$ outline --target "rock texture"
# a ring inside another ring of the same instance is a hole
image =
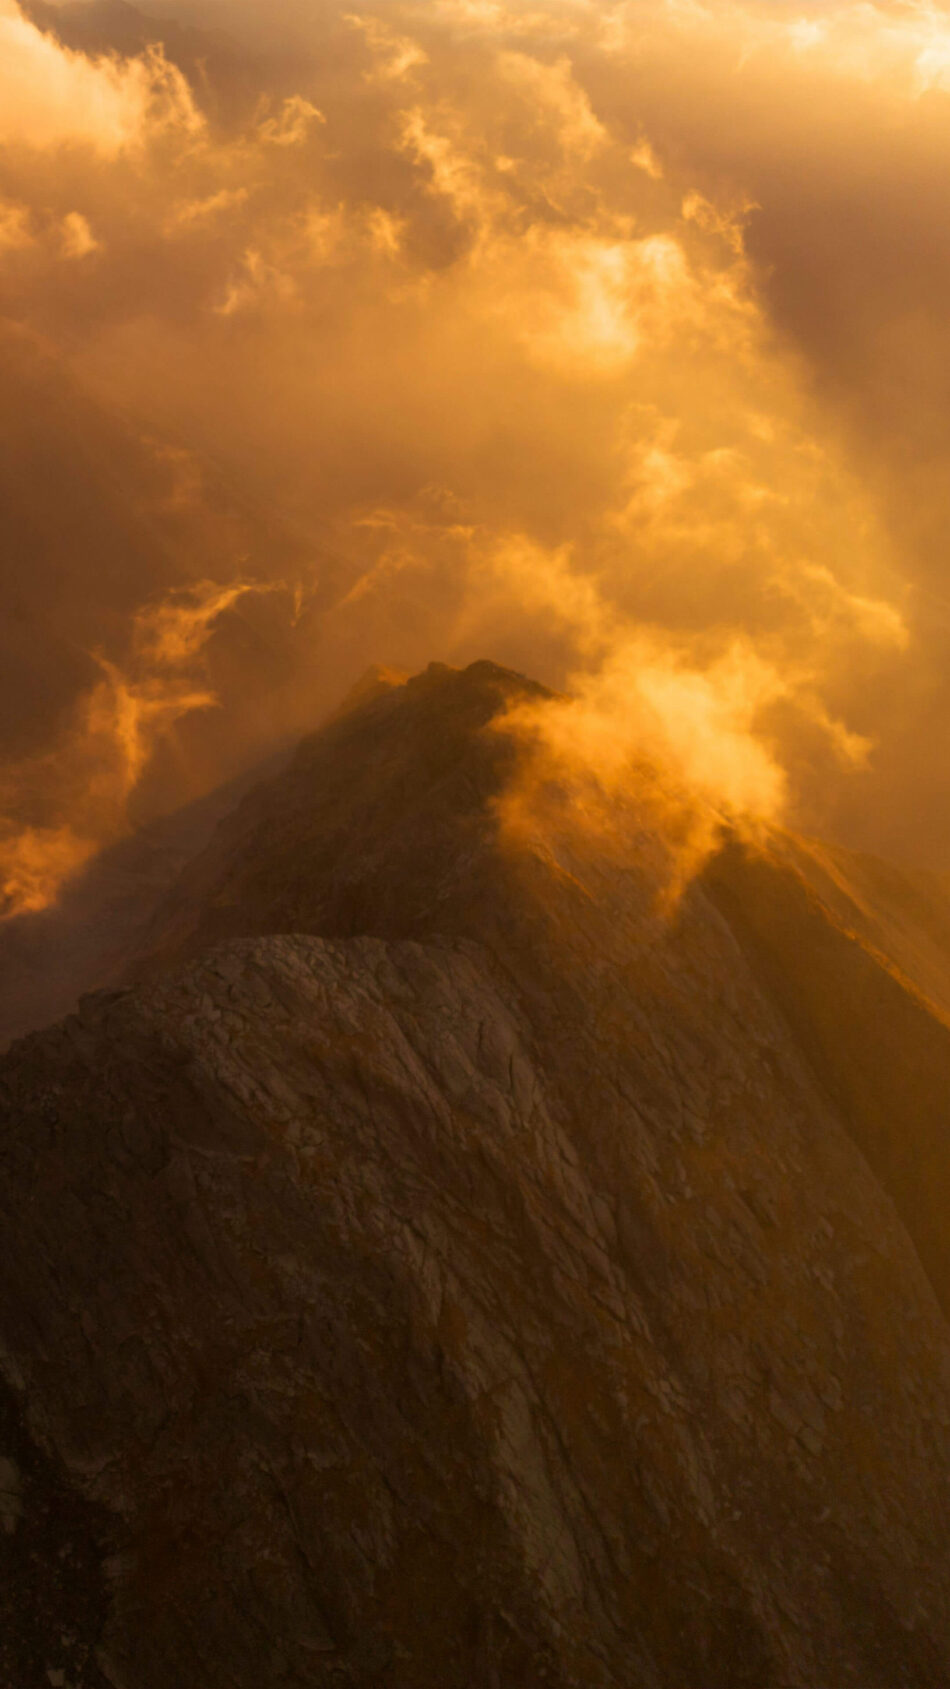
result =
[[[939,1207],[919,1170],[943,1167],[939,1109],[950,1089],[940,888],[928,904],[900,877],[872,897],[873,869],[781,839],[762,857],[729,846],[672,918],[659,910],[651,840],[617,853],[575,827],[506,840],[494,807],[516,753],[492,720],[530,684],[485,664],[393,687],[330,724],[226,822],[156,917],[132,989],[86,998],[78,1015],[15,1046],[0,1070],[0,1556],[16,1589],[0,1661],[14,1689],[57,1683],[123,1689],[384,1689],[942,1689],[950,1680],[950,1353]]]

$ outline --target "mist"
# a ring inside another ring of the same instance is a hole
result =
[[[646,757],[714,813],[755,825],[780,823],[941,868],[950,867],[950,780],[945,765],[950,594],[945,577],[950,350],[943,307],[950,263],[944,160],[950,133],[950,24],[932,7],[560,3],[507,6],[486,0],[261,8],[225,0],[153,11],[75,1],[61,8],[3,0],[0,19],[0,349],[3,369],[1,876],[8,913],[44,907],[78,867],[141,821],[192,800],[315,723],[372,662],[406,669],[491,655],[576,698],[547,735],[615,782]]]

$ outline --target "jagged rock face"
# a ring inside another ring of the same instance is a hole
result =
[[[368,703],[305,745],[292,768],[248,801],[189,872],[151,935],[147,983],[87,1000],[79,1016],[17,1045],[2,1067],[0,1345],[18,1426],[11,1545],[56,1483],[81,1517],[72,1534],[101,1555],[84,1573],[87,1605],[44,1659],[24,1631],[16,1689],[63,1680],[133,1689],[340,1685],[433,1689],[550,1685],[620,1689],[923,1689],[950,1681],[947,1462],[950,1427],[950,1351],[945,1321],[910,1234],[912,1198],[869,1165],[862,1121],[808,1044],[809,1003],[772,990],[764,890],[739,939],[723,915],[748,865],[732,859],[670,919],[658,913],[645,857],[623,862],[575,837],[505,845],[492,806],[514,753],[487,725],[520,683],[482,664],[460,677],[444,670]]]

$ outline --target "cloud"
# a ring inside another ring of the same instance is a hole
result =
[[[372,56],[372,67],[366,74],[368,79],[382,81],[400,81],[428,62],[427,55],[418,42],[409,37],[394,34],[378,17],[349,14],[346,21],[362,33]]]
[[[21,250],[32,245],[34,238],[31,213],[26,206],[0,201],[0,253]]]
[[[0,795],[6,795],[11,807],[22,804],[25,789],[39,786],[43,804],[60,814],[47,824],[17,824],[12,818],[0,827],[0,920],[48,907],[60,889],[100,848],[121,836],[128,828],[128,803],[159,740],[188,714],[213,707],[219,701],[200,673],[200,656],[218,619],[255,588],[246,582],[221,587],[206,581],[164,601],[144,606],[133,619],[129,656],[124,668],[97,655],[98,680],[78,701],[72,717],[59,739],[26,765],[8,765],[0,779]]]
[[[535,104],[541,112],[553,118],[559,141],[565,152],[582,161],[588,160],[608,144],[608,133],[594,112],[588,95],[575,79],[570,60],[562,55],[552,65],[536,59],[523,52],[506,52],[499,57],[499,69],[523,94],[526,100]]]
[[[871,743],[832,715],[821,697],[822,672],[804,641],[797,659],[787,647],[756,643],[726,627],[679,634],[623,617],[595,578],[577,571],[569,547],[550,552],[517,534],[491,549],[481,563],[488,594],[494,584],[505,606],[517,604],[531,616],[561,620],[570,631],[580,665],[567,677],[567,696],[516,707],[503,724],[524,739],[528,753],[518,781],[503,803],[502,814],[519,829],[551,822],[551,783],[568,781],[569,807],[575,803],[577,782],[630,815],[630,793],[639,794],[641,826],[645,815],[668,846],[668,881],[675,891],[699,865],[725,824],[753,835],[786,819],[790,788],[771,711],[779,703],[823,736],[834,758],[842,767],[864,767]],[[888,605],[854,600],[818,565],[814,570],[838,612],[850,614],[859,624],[857,635],[905,645],[906,633]]]
[[[326,120],[321,112],[307,99],[298,94],[286,97],[279,112],[274,116],[263,118],[258,124],[258,134],[261,140],[267,144],[282,147],[299,147],[307,140],[314,126],[324,124]]]
[[[40,451],[25,451],[5,553],[21,578],[4,588],[11,671],[45,675],[51,701],[28,749],[9,749],[8,814],[32,862],[45,837],[61,871],[61,826],[83,841],[100,837],[57,772],[65,721],[115,782],[115,741],[86,711],[97,688],[108,720],[117,686],[83,654],[100,649],[148,711],[148,676],[171,677],[141,633],[146,606],[200,604],[207,576],[243,595],[246,581],[292,581],[294,592],[241,597],[194,627],[211,640],[176,669],[167,712],[143,719],[144,757],[115,815],[174,800],[312,720],[368,664],[495,656],[576,694],[549,732],[625,769],[651,755],[700,812],[828,826],[861,843],[887,843],[931,802],[927,849],[939,842],[937,722],[946,722],[949,630],[930,606],[942,591],[950,440],[945,401],[950,345],[943,318],[950,264],[937,160],[950,140],[939,17],[926,8],[810,4],[504,3],[476,0],[275,6],[267,20],[229,0],[228,22],[254,42],[226,61],[194,46],[190,82],[158,49],[96,59],[42,35],[6,2],[19,83],[0,154],[0,310],[28,344],[108,411],[127,448],[121,478],[108,472],[111,447],[85,470],[89,431],[77,421],[60,454],[63,524],[47,534]],[[83,485],[110,511],[97,549]],[[180,696],[214,692],[220,708],[178,710]],[[38,810],[13,795],[33,784],[48,794]],[[81,616],[68,687],[63,653]],[[49,374],[45,416],[64,415]],[[27,550],[48,601],[27,580]]]
[[[82,259],[99,250],[100,244],[94,235],[87,218],[81,213],[73,211],[66,214],[61,223],[61,252],[64,257],[70,259]]]
[[[201,198],[179,203],[169,215],[166,221],[166,229],[170,232],[185,231],[213,223],[218,218],[241,208],[248,198],[248,189],[244,187],[222,188]]]
[[[155,46],[141,57],[129,59],[109,58],[91,59],[81,52],[70,51],[28,19],[15,0],[0,0],[0,143],[44,147],[82,143],[108,156],[141,142],[153,127],[179,126],[190,131],[198,126],[197,114],[183,76]]]

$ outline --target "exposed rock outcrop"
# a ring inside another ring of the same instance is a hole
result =
[[[735,853],[668,918],[658,910],[649,840],[622,859],[578,835],[503,841],[493,805],[516,753],[491,720],[530,684],[479,664],[389,689],[329,725],[222,827],[156,919],[134,988],[86,999],[79,1015],[16,1046],[0,1069],[0,1344],[17,1444],[9,1544],[56,1485],[81,1524],[85,1584],[51,1591],[42,1555],[31,1574],[74,1641],[41,1659],[24,1633],[16,1689],[58,1681],[136,1689],[341,1685],[403,1689],[589,1689],[936,1689],[950,1681],[950,1360],[938,1243],[892,1153],[882,1154],[855,1067],[879,1006],[829,975],[836,1020],[820,1017],[806,989],[812,941],[782,983],[783,902],[808,877],[794,845],[760,869],[783,882],[773,908],[759,868]],[[936,1028],[942,1011],[915,985],[914,1000]],[[850,1040],[846,1069],[833,1066],[837,1035]],[[899,1130],[915,1129],[914,1089]]]

